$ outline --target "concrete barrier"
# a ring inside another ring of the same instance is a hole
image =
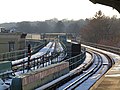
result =
[[[11,86],[11,90],[32,90],[41,86],[59,77],[68,73],[69,71],[69,63],[67,62],[62,62],[60,63],[51,65],[47,67],[38,69],[39,70],[32,71],[28,73],[18,76],[14,78],[13,78]]]

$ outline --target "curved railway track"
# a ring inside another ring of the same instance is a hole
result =
[[[105,71],[106,73],[108,69],[112,66],[113,62],[112,58],[107,55],[106,54],[94,51],[94,59],[95,59],[93,64],[92,64],[88,70],[84,71],[83,72],[83,73],[76,77],[74,78],[77,78],[73,80],[68,82],[68,84],[64,84],[64,85],[56,89],[59,90],[86,90],[90,89],[90,88],[101,76],[105,74]],[[107,61],[108,59],[107,63],[105,63],[107,62],[102,59],[106,58]],[[96,78],[92,81],[91,78]],[[93,81],[91,82],[93,83],[88,83],[90,82]]]

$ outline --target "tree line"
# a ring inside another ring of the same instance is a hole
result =
[[[114,46],[119,47],[120,47],[120,19],[115,16],[111,17],[107,16],[106,17],[102,11],[98,11],[92,18],[86,19],[84,20],[82,19],[74,21],[75,20],[66,20],[68,19],[59,20],[55,18],[53,19],[42,21],[34,21],[36,22],[25,21],[21,22],[7,23],[0,24],[0,27],[4,27],[8,29],[14,29],[18,32],[33,33],[64,33],[62,32],[71,33],[75,33],[79,34],[80,33],[82,41],[83,40],[89,42],[101,44]]]
[[[80,29],[82,39],[85,41],[94,43],[108,45],[118,47],[120,47],[120,19],[118,18],[116,17],[118,16],[114,16],[110,18],[110,17],[103,15],[105,14],[101,12],[103,11],[100,11],[96,12],[95,16],[91,18],[86,20],[86,22],[88,22],[84,28],[83,27],[81,31]]]
[[[64,32],[68,33],[79,32],[82,27],[86,24],[85,21],[86,20],[81,19],[76,21],[72,20],[68,20],[64,19],[63,20],[59,20],[55,18],[54,19],[43,21],[36,21],[34,22],[26,21],[14,23],[6,23],[0,24],[0,26],[5,27],[8,29],[13,29],[13,27],[16,31],[28,33],[60,33]]]

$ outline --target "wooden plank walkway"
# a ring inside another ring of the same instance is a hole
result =
[[[118,61],[114,64],[116,65],[113,65],[111,69],[109,70],[108,71],[105,75],[101,76],[103,77],[99,79],[90,89],[91,90],[120,90],[120,61]]]

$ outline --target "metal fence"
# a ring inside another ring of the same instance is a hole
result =
[[[66,43],[62,43],[61,41],[61,43],[63,47],[65,52],[67,52],[67,56],[64,61],[67,62],[69,62],[69,66],[70,70],[75,69],[77,67],[85,60],[86,56],[86,49],[82,47],[81,49],[81,53],[79,55],[72,57],[71,56],[71,50],[67,50],[72,47],[67,48],[66,45],[67,44],[72,44],[67,42]]]
[[[30,66],[28,66],[28,62],[28,60],[25,61],[24,58],[22,62],[14,64],[13,66],[12,64],[12,69],[13,71],[17,71],[22,70],[24,73],[24,71],[29,69],[27,68],[29,67],[30,70],[34,70],[40,68],[46,67],[52,64],[59,63],[60,61],[58,59],[58,55],[59,57],[60,53],[53,53],[51,54],[53,55],[49,56],[46,54],[42,56],[35,58],[33,58],[29,60],[29,64]]]
[[[82,48],[81,53],[79,55],[72,57],[71,57],[67,59],[65,57],[67,56],[66,52],[67,54],[66,47],[64,47],[64,51],[62,52],[57,53],[57,52],[52,53],[52,54],[53,55],[49,56],[46,54],[42,56],[35,58],[29,60],[30,61],[30,65],[31,69],[33,66],[33,69],[36,69],[41,67],[45,67],[52,64],[59,63],[63,61],[65,62],[69,62],[69,66],[70,70],[71,70],[77,67],[85,60],[86,56],[86,52],[85,48]],[[26,62],[23,58],[23,62],[22,62],[12,65],[13,67],[13,69],[19,69],[24,71],[28,66],[28,60],[26,60]],[[64,54],[64,59],[63,57],[60,61],[58,56],[61,54],[61,53]]]
[[[22,50],[15,51],[3,53],[0,54],[0,61],[12,61],[20,59],[28,56],[28,50],[26,49]],[[42,48],[44,47],[44,44],[41,44],[35,47],[33,47],[31,51],[32,51],[31,54],[35,54],[37,52]]]
[[[120,55],[120,48],[110,46],[99,44],[87,42],[82,42],[82,44],[83,44],[97,48],[111,52],[115,53]]]
[[[65,62],[69,62],[69,66],[70,70],[72,70],[79,66],[79,65],[83,63],[86,57],[86,52],[85,47],[79,55],[78,55],[65,60]]]
[[[56,53],[52,53],[52,55],[50,56],[44,55],[36,58],[30,59],[30,69],[31,67],[33,71],[34,70],[40,68],[46,67],[52,64],[54,64],[62,62],[69,62],[69,69],[71,70],[77,67],[85,60],[86,56],[86,51],[85,50],[81,52],[82,53],[78,55],[65,60],[64,59],[60,60],[59,60],[58,56],[61,55],[59,54],[64,52]],[[28,61],[29,60],[26,61],[25,62],[23,58],[23,62],[22,62],[12,65],[12,69],[16,71],[17,70],[23,70],[24,73],[24,70],[28,68],[28,63],[27,65]]]

